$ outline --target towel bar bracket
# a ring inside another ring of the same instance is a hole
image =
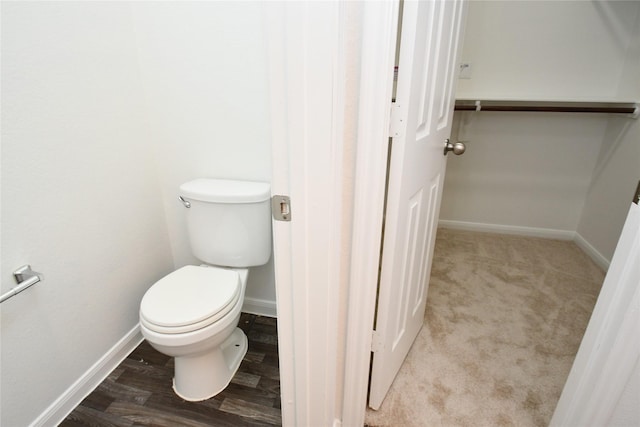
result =
[[[19,286],[16,286],[0,296],[0,303],[14,296],[28,288],[44,279],[43,275],[39,273],[32,270],[30,265],[24,265],[16,270],[13,274]]]

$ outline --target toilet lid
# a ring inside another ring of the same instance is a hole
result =
[[[241,290],[240,278],[236,271],[212,267],[185,266],[169,274],[157,282],[145,293],[140,306],[140,314],[146,324],[159,326],[164,332],[168,328],[176,328],[176,333],[205,327],[223,316],[234,307]],[[190,325],[197,326],[189,329]]]

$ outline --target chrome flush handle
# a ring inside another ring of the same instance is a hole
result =
[[[182,196],[178,196],[179,199],[186,208],[190,208],[191,207],[191,203],[183,198]]]

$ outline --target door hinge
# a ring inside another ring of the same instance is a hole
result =
[[[400,107],[396,102],[392,102],[390,112],[390,120],[389,137],[394,138],[403,136],[406,125],[404,118],[402,117],[402,113]]]
[[[638,205],[640,201],[640,182],[639,180],[638,185],[636,189],[636,192],[634,197],[633,202],[634,203]]]
[[[373,329],[372,333],[371,352],[377,352],[383,349],[383,341],[381,335],[378,331],[374,330]]]
[[[281,221],[291,221],[291,208],[290,197],[283,195],[274,195],[271,199],[272,213],[274,220]]]

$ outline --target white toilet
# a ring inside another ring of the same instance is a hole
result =
[[[243,303],[248,274],[248,267],[266,264],[270,258],[272,245],[271,232],[270,187],[268,183],[209,179],[196,179],[180,186],[180,199],[184,204],[189,238],[194,256],[209,265],[198,266],[188,265],[169,274],[150,287],[142,299],[140,307],[140,325],[142,334],[155,349],[175,358],[174,391],[185,400],[198,401],[210,398],[221,392],[228,385],[247,351],[247,339],[243,331],[237,327]]]

